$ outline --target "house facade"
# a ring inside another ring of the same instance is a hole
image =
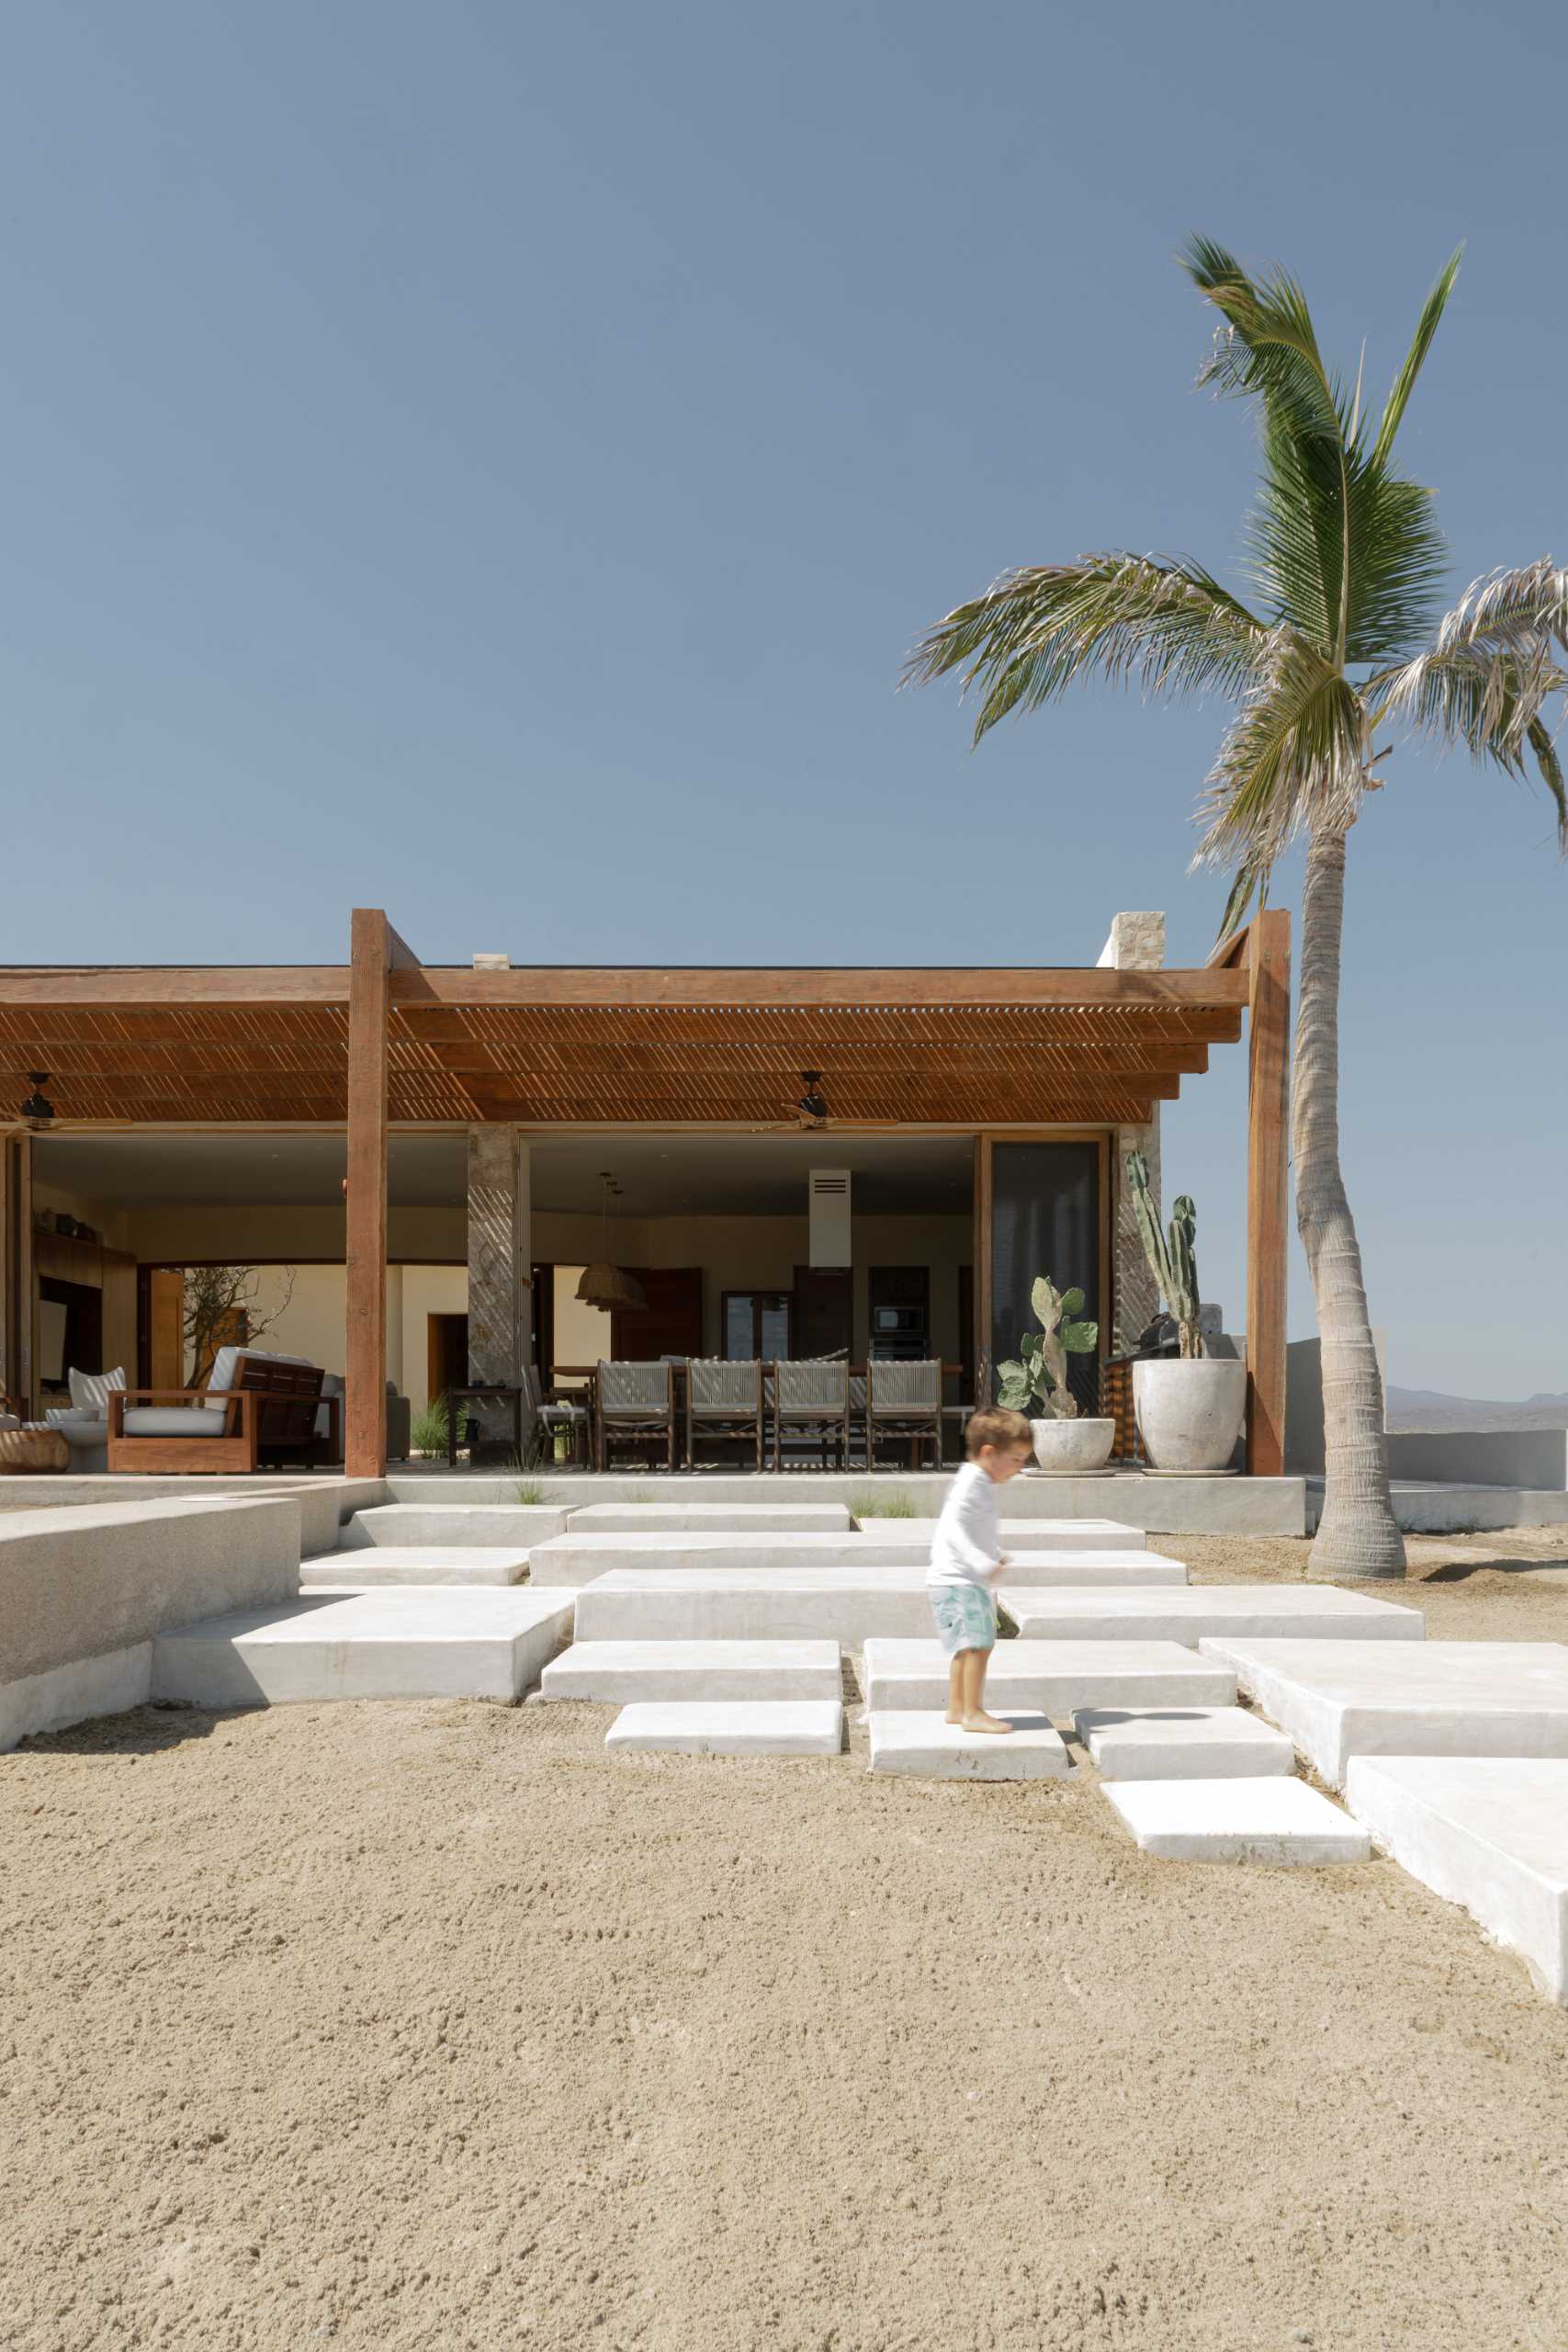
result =
[[[1165,967],[1160,917],[1120,915],[1095,967],[859,969],[525,967],[489,956],[463,967],[422,966],[378,910],[355,910],[344,967],[15,967],[0,971],[0,1080],[9,1117],[0,1145],[0,1385],[37,1412],[55,1396],[67,1366],[179,1386],[190,1371],[180,1317],[187,1269],[249,1268],[242,1337],[346,1374],[346,1468],[368,1476],[385,1466],[387,1380],[417,1406],[460,1380],[515,1383],[525,1363],[569,1382],[604,1356],[940,1357],[955,1403],[988,1392],[990,1366],[1015,1347],[1035,1272],[1083,1288],[1106,1355],[1133,1342],[1156,1306],[1122,1171],[1134,1144],[1157,1167],[1159,1105],[1244,1035],[1248,1059],[1247,1466],[1276,1476],[1284,1421],[1289,919],[1266,912],[1196,970]],[[601,1306],[577,1297],[584,1267],[609,1262],[633,1277],[641,1306]],[[1096,1401],[1098,1366],[1075,1363],[1083,1404]]]

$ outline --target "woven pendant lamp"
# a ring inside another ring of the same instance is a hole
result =
[[[602,1259],[584,1267],[575,1295],[578,1300],[605,1310],[622,1309],[641,1310],[647,1307],[647,1297],[640,1284],[609,1260],[607,1226],[614,1179],[608,1171],[600,1171],[604,1189],[602,1225]]]

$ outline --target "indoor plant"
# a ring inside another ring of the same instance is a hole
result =
[[[1005,1407],[1030,1414],[1037,1463],[1042,1470],[1054,1475],[1081,1475],[1104,1468],[1115,1436],[1113,1419],[1081,1417],[1067,1383],[1067,1354],[1090,1352],[1098,1347],[1099,1324],[1079,1319],[1085,1300],[1081,1288],[1057,1293],[1049,1276],[1042,1274],[1032,1286],[1031,1306],[1043,1329],[1023,1333],[1018,1359],[1004,1361],[998,1369],[998,1401]]]
[[[1149,1191],[1146,1162],[1141,1153],[1131,1152],[1125,1163],[1133,1205],[1147,1262],[1179,1333],[1179,1356],[1135,1361],[1133,1367],[1134,1405],[1139,1433],[1151,1467],[1165,1472],[1214,1472],[1229,1468],[1246,1409],[1246,1366],[1240,1360],[1206,1357],[1200,1322],[1200,1295],[1195,1256],[1195,1208],[1190,1195],[1176,1199],[1168,1234],[1162,1234]]]

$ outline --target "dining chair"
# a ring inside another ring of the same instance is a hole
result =
[[[641,1440],[662,1435],[666,1441],[668,1469],[676,1467],[675,1366],[669,1363],[618,1363],[601,1360],[598,1364],[595,1404],[597,1463],[601,1469],[608,1468],[610,1449],[617,1440]]]
[[[761,1360],[693,1359],[687,1364],[686,1428],[686,1459],[692,1469],[697,1467],[697,1444],[702,1439],[747,1438],[753,1440],[756,1470],[762,1471],[764,1461],[763,1365]]]

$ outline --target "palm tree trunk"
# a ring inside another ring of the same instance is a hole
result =
[[[1337,1029],[1346,842],[1344,832],[1317,831],[1309,842],[1303,901],[1301,982],[1296,1033],[1292,1117],[1298,1224],[1314,1286],[1320,1339],[1325,1456],[1324,1509],[1307,1569],[1310,1577],[1359,1579],[1401,1577],[1405,1573],[1404,1545],[1393,1512],[1387,1462],[1382,1384],[1369,1320],[1359,1245],[1340,1168],[1337,1110],[1338,1052]]]

